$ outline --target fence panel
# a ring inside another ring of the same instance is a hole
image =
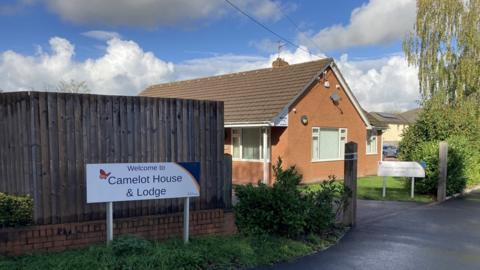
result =
[[[230,197],[225,195],[231,193],[231,184],[225,179],[223,149],[224,141],[223,102],[139,97],[109,96],[78,94],[33,92],[0,93],[0,192],[21,195],[28,194],[34,198],[34,216],[36,224],[50,224],[103,219],[105,214],[104,204],[86,204],[85,175],[85,167],[86,163],[168,162],[197,161],[201,163],[201,196],[192,200],[192,210],[223,208],[230,205]],[[127,202],[116,203],[114,209],[114,217],[128,217],[182,211],[182,200],[176,199]]]

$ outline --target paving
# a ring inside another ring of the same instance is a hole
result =
[[[371,270],[431,269],[439,270],[444,269],[480,270],[480,192],[475,192],[462,198],[453,199],[441,204],[432,205],[412,203],[371,201],[358,201],[358,225],[349,232],[344,237],[337,245],[326,250],[297,260],[293,262],[276,265],[269,269],[367,269]]]

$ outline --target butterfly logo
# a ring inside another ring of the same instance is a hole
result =
[[[102,169],[100,169],[100,173],[99,178],[102,179],[107,179],[107,177],[111,175],[111,172],[107,173]]]

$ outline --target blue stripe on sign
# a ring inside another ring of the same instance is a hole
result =
[[[177,164],[181,166],[189,172],[195,178],[196,182],[200,185],[200,163],[198,162],[177,162]]]

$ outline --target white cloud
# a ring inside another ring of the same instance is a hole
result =
[[[116,39],[120,39],[121,37],[121,35],[119,33],[110,31],[94,30],[91,31],[83,32],[82,35],[95,39],[103,41],[105,41],[116,38]]]
[[[404,57],[400,55],[396,55],[379,59],[350,61],[347,55],[343,55],[337,63],[342,73],[346,79],[359,102],[368,111],[389,111],[394,112],[419,107],[417,102],[420,98],[417,73],[418,74],[417,68],[408,65]]]
[[[313,35],[306,33],[301,33],[298,38],[303,44],[309,44],[309,40],[306,36],[313,40],[324,51],[328,51],[356,46],[384,44],[402,39],[407,32],[412,29],[415,21],[416,5],[416,0],[370,0],[369,3],[353,10],[351,14],[349,25],[335,25],[323,29]]]
[[[174,79],[179,80],[186,79],[231,73],[271,67],[271,63],[279,56],[275,53],[267,57],[227,54],[229,55],[220,55],[212,57],[192,59],[175,65],[175,70]],[[294,51],[285,51],[281,53],[281,57],[290,64],[300,63],[319,59],[320,58],[305,52],[306,48],[302,46],[302,49],[297,49]]]
[[[55,89],[60,81],[69,81],[73,79],[77,81],[85,81],[92,93],[123,95],[135,95],[150,85],[169,81],[194,78],[269,67],[277,56],[276,52],[267,57],[257,56],[228,54],[202,58],[198,58],[174,64],[158,58],[151,52],[145,52],[136,42],[113,38],[107,41],[104,55],[94,59],[90,58],[83,61],[74,60],[75,48],[67,39],[55,37],[50,39],[50,50],[46,52],[40,48],[36,55],[24,55],[11,51],[0,52],[0,88],[6,91]],[[351,60],[345,55],[337,62],[341,70],[362,106],[369,111],[402,110],[415,107],[415,102],[419,97],[417,77],[417,69],[408,66],[403,57],[399,55],[371,60]],[[300,49],[293,51],[286,50],[282,52],[281,57],[291,64],[315,60],[319,58]]]
[[[111,26],[142,26],[147,27],[180,25],[193,22],[202,19],[208,19],[217,18],[229,12],[236,12],[222,0],[143,0],[139,1],[125,0],[85,0],[81,1],[75,0],[47,0],[48,5],[51,10],[59,15],[65,20],[79,24],[89,24]],[[271,0],[231,0],[237,5],[257,18],[267,20],[278,20],[280,17],[279,4]]]
[[[173,72],[173,64],[158,59],[153,53],[144,51],[134,42],[114,38],[108,41],[106,50],[104,55],[96,59],[88,59],[82,62],[78,62],[73,59],[74,53],[74,46],[66,39],[55,37],[50,39],[50,53],[46,53],[40,50],[38,54],[33,56],[27,56],[11,51],[6,51],[0,54],[0,88],[11,91],[20,90],[39,90],[54,89],[60,80],[68,81],[72,79],[79,81],[85,81],[93,93],[135,95],[142,89],[151,84],[165,81]]]

